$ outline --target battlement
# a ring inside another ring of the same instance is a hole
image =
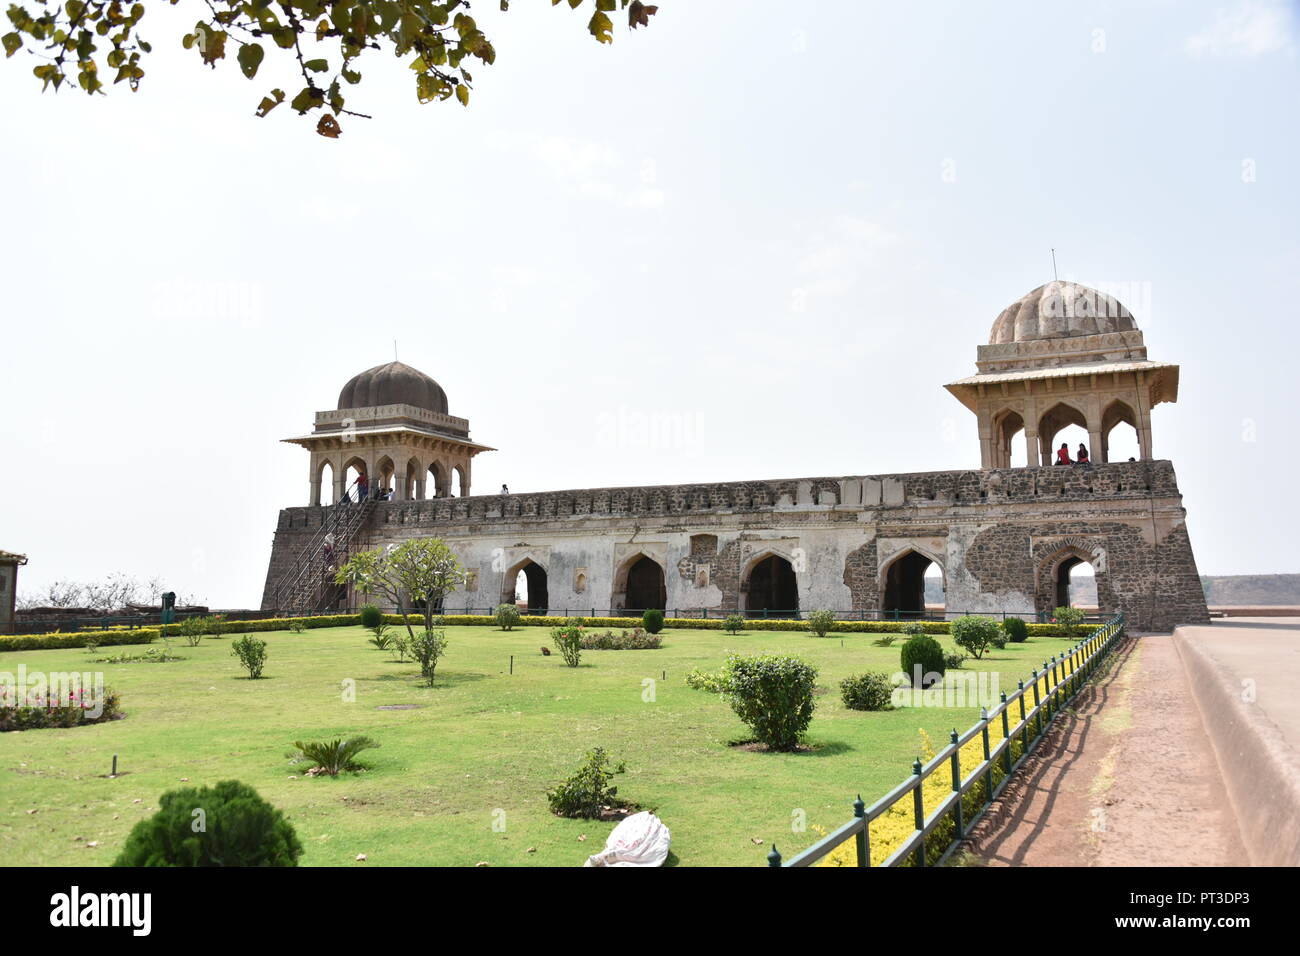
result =
[[[565,490],[533,493],[379,502],[376,523],[435,525],[442,523],[536,520],[552,521],[569,517],[598,518],[652,517],[714,513],[833,511],[975,505],[1000,503],[1177,497],[1179,492],[1172,462],[1165,460],[1074,466],[928,472],[878,475]],[[279,530],[318,526],[322,507],[287,508],[280,512]]]

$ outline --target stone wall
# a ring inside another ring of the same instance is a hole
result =
[[[1139,627],[1156,628],[1207,620],[1173,466],[1165,460],[1062,468],[1029,468],[579,490],[380,503],[364,543],[371,547],[434,534],[447,540],[473,575],[468,587],[447,600],[447,610],[492,607],[510,590],[512,569],[529,559],[546,568],[551,612],[617,608],[619,572],[643,554],[663,568],[669,609],[710,612],[744,608],[749,568],[771,553],[790,561],[796,572],[801,610],[871,611],[879,607],[884,579],[890,563],[913,550],[937,562],[944,572],[948,611],[1032,613],[1052,608],[1051,570],[1067,555],[1084,557],[1096,567],[1105,610],[1123,610]],[[269,610],[277,584],[320,526],[323,509],[304,507],[280,512],[263,604]]]

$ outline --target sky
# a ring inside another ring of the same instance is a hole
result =
[[[0,548],[28,554],[19,590],[125,572],[223,607],[257,607],[279,508],[308,503],[308,454],[279,440],[304,433],[358,371],[398,357],[438,379],[475,440],[499,449],[474,460],[474,491],[531,490],[975,468],[980,464],[975,418],[941,386],[969,374],[997,313],[1053,273],[1112,292],[1134,312],[1153,360],[1181,364],[1179,401],[1154,410],[1154,453],[1174,461],[1202,574],[1295,572],[1296,381],[1300,130],[1295,121],[1300,21],[1296,4],[1269,0],[929,3],[662,0],[649,30],[617,29],[610,47],[585,33],[586,14],[537,0],[474,7],[499,56],[476,70],[472,105],[417,103],[409,69],[374,52],[349,105],[373,119],[344,118],[340,140],[321,138],[285,105],[262,120],[251,114],[269,85],[293,90],[291,65],[270,56],[252,83],[230,61],[211,71],[178,40],[195,20],[193,0],[151,6],[143,26],[154,47],[140,92],[40,94],[25,52],[0,65],[5,112],[2,337],[0,341]]]

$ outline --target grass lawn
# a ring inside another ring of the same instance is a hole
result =
[[[259,634],[269,645],[264,679],[248,681],[229,647],[238,634],[206,639],[195,649],[173,640],[173,650],[186,660],[163,664],[93,664],[90,658],[144,651],[141,647],[12,652],[0,655],[0,671],[104,671],[107,684],[121,694],[126,719],[99,725],[0,734],[0,852],[5,865],[108,865],[136,821],[150,814],[163,790],[239,778],[288,814],[305,846],[305,865],[576,865],[601,848],[614,823],[560,819],[550,814],[544,792],[574,771],[587,749],[602,745],[629,768],[617,781],[620,795],[657,812],[673,832],[673,864],[762,866],[773,839],[786,857],[818,839],[814,831],[792,832],[792,813],[803,809],[808,823],[829,828],[848,820],[856,793],[870,803],[905,776],[920,747],[920,728],[941,746],[953,726],[963,730],[977,719],[978,708],[909,707],[875,714],[844,709],[837,683],[852,672],[899,669],[899,646],[875,648],[872,634],[831,635],[821,640],[807,633],[664,630],[664,648],[645,651],[586,651],[577,670],[538,650],[551,642],[546,628],[449,627],[450,645],[432,689],[418,679],[418,666],[372,648],[360,627]],[[729,651],[797,653],[818,666],[820,690],[807,753],[771,754],[727,746],[748,736],[724,699],[686,687],[684,677],[693,667],[717,668]],[[365,733],[382,745],[361,755],[369,770],[337,777],[305,777],[292,741]],[[998,671],[1004,691],[1071,640],[1036,637],[966,664],[966,669]],[[344,702],[341,682],[355,680],[355,702]],[[643,702],[644,679],[655,678],[654,702]],[[108,779],[112,755],[119,754],[119,777]],[[417,710],[378,709],[416,703]]]

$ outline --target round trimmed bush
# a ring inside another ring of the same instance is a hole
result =
[[[915,686],[923,687],[942,679],[946,671],[945,655],[942,647],[937,640],[926,634],[914,634],[904,644],[901,650],[901,666],[908,679]]]
[[[1000,629],[997,622],[993,618],[978,616],[964,616],[953,621],[950,627],[950,632],[956,645],[971,654],[976,660],[980,659],[985,651],[991,646],[997,647],[1000,640],[1005,647],[1005,632]]]
[[[863,674],[850,676],[841,682],[841,696],[845,706],[850,709],[865,711],[879,711],[892,709],[893,684],[889,675],[882,672],[868,672]]]
[[[1026,641],[1029,635],[1028,627],[1025,621],[1017,617],[1011,617],[1004,620],[1001,625],[1004,632],[1006,633],[1008,641],[1015,643],[1021,643]]]
[[[359,612],[361,625],[367,628],[373,629],[383,622],[383,615],[379,608],[373,604],[366,604],[361,607]]]
[[[135,824],[113,866],[236,866],[241,867],[296,866],[304,848],[284,814],[261,798],[252,787],[234,780],[217,783],[215,787],[183,788],[163,793],[156,814]]]
[[[645,630],[651,634],[657,634],[663,629],[664,623],[664,611],[656,609],[649,609],[643,612],[643,625]]]
[[[509,631],[520,624],[521,614],[516,604],[508,603],[502,603],[496,609],[494,614],[495,622],[502,630]]]

